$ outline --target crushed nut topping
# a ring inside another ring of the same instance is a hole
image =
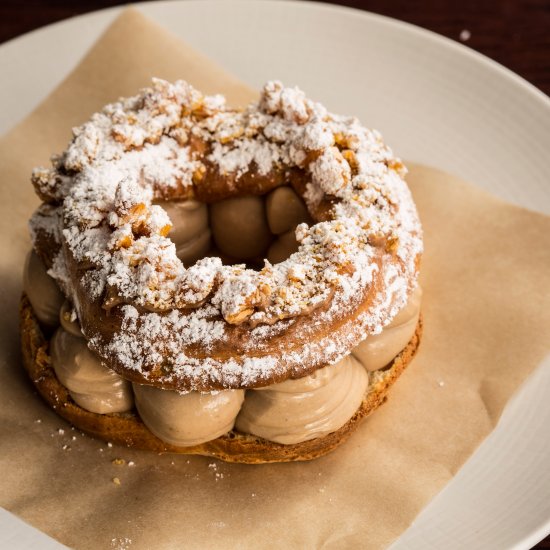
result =
[[[267,82],[258,101],[241,110],[228,109],[222,96],[204,96],[184,81],[172,84],[156,78],[151,85],[137,95],[106,106],[87,123],[73,130],[73,139],[65,152],[52,158],[52,168],[37,168],[31,177],[37,193],[62,224],[58,236],[73,259],[89,268],[81,279],[93,299],[102,299],[105,309],[121,304],[127,333],[114,337],[109,352],[126,354],[122,360],[130,365],[136,358],[128,338],[142,338],[147,322],[136,323],[137,307],[158,313],[172,312],[154,323],[204,330],[203,340],[224,338],[223,322],[231,324],[269,325],[304,314],[331,300],[343,304],[370,284],[378,265],[374,259],[381,254],[395,258],[399,268],[391,284],[393,310],[404,304],[416,269],[415,260],[422,250],[421,229],[411,195],[403,179],[406,169],[387,147],[378,132],[363,128],[357,119],[330,114],[323,106],[307,98],[299,88],[286,88],[279,82]],[[302,223],[296,230],[299,249],[283,262],[256,271],[239,265],[223,265],[218,258],[203,258],[187,269],[178,258],[169,234],[172,224],[165,210],[152,202],[167,196],[193,198],[200,186],[208,186],[208,166],[235,182],[254,169],[260,176],[297,167],[309,177],[303,197],[311,213],[326,202],[329,215],[310,227]],[[55,260],[51,272],[70,294],[65,259]],[[381,326],[382,312],[391,307],[381,300],[369,321],[374,330]],[[183,354],[174,348],[172,364],[192,368]],[[30,223],[44,226],[44,205]],[[147,356],[150,364],[158,359],[152,347]],[[199,337],[190,337],[183,346]]]

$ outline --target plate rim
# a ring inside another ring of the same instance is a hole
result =
[[[471,60],[497,72],[511,83],[521,88],[550,113],[550,97],[530,82],[504,65],[467,45],[431,30],[412,23],[374,12],[349,6],[327,3],[316,0],[262,0],[263,5],[275,5],[290,4],[299,5],[303,7],[338,12],[343,11],[351,14],[356,17],[363,18],[410,32],[423,39],[429,39],[454,50],[459,54],[468,56]],[[223,4],[224,0],[146,0],[138,3],[108,7],[68,17],[63,19],[37,28],[12,38],[0,44],[0,52],[18,47],[19,43],[47,33],[59,31],[84,19],[102,16],[108,13],[117,14],[128,8],[140,11],[141,7],[153,6],[159,10],[162,6],[187,5]],[[233,5],[258,4],[258,0],[231,0]],[[13,125],[4,130],[0,135],[4,135],[10,131],[30,114],[31,110]]]

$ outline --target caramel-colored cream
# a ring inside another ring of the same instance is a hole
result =
[[[177,245],[193,240],[208,228],[208,210],[206,204],[193,200],[187,201],[168,201],[156,203],[166,211],[173,225],[169,235],[170,239]]]
[[[189,265],[205,255],[210,248],[210,240],[211,234],[208,225],[208,209],[206,205],[197,201],[191,200],[187,201],[168,201],[156,203],[160,206],[165,209],[173,225],[169,235],[170,238],[175,245],[177,255],[184,264]]]
[[[50,347],[52,362],[57,378],[68,389],[71,396],[77,404],[88,411],[103,414],[128,411],[133,407],[133,396],[130,383],[106,367],[102,365],[99,358],[87,347],[86,340],[70,333],[63,328],[59,328],[52,339]]]
[[[209,441],[227,433],[233,428],[235,420],[244,398],[244,390],[230,390],[208,393],[192,392],[185,394],[144,385],[134,384],[136,406],[142,420],[152,433],[165,442],[177,446],[190,446]]]
[[[178,243],[176,246],[176,253],[179,259],[187,266],[193,265],[198,259],[205,257],[211,246],[211,233],[209,229],[206,229],[205,231],[189,241],[182,243]]]
[[[296,252],[298,249],[298,243],[295,236],[295,229],[292,229],[287,232],[279,235],[269,248],[267,255],[267,259],[273,264],[281,262],[290,257],[292,253]]]
[[[266,219],[264,200],[258,196],[235,197],[213,203],[210,207],[210,223],[215,243],[221,252],[229,256],[243,260],[254,258],[264,254],[272,238]]]
[[[268,194],[266,200],[266,212],[268,224],[271,232],[277,235],[282,234],[295,229],[298,224],[309,221],[310,217],[303,201],[291,187],[287,186],[283,186],[277,188]]]
[[[51,328],[56,327],[59,323],[59,311],[65,299],[54,279],[48,275],[45,265],[34,251],[30,251],[27,255],[24,268],[23,287],[28,298],[39,321],[44,325]]]
[[[352,350],[352,355],[359,360],[368,371],[374,371],[382,368],[389,364],[400,351],[404,349],[413,336],[415,332],[420,312],[420,307],[422,291],[419,285],[409,299],[407,304],[397,315],[390,324],[386,326],[380,334],[368,336],[365,340]]]
[[[349,355],[336,364],[318,370],[312,375],[295,380],[289,380],[260,389],[248,391],[242,408],[235,425],[239,431],[256,435],[268,440],[284,444],[292,444],[328,435],[343,426],[358,409],[366,393],[368,385],[368,374],[359,362],[353,357]]]

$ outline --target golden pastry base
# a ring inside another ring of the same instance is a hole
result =
[[[135,411],[126,413],[100,414],[90,412],[78,406],[71,398],[68,391],[57,379],[49,355],[49,344],[40,327],[27,297],[23,294],[20,305],[20,326],[23,363],[32,381],[45,401],[61,416],[77,428],[90,435],[120,445],[158,452],[205,455],[232,462],[253,464],[310,460],[325,455],[345,441],[357,427],[362,419],[370,414],[386,400],[388,391],[413,358],[421,340],[423,324],[420,316],[415,334],[409,343],[387,368],[370,375],[371,382],[361,406],[350,420],[338,430],[324,437],[289,445],[278,444],[255,436],[234,431],[209,442],[189,447],[178,447],[165,443],[150,432]]]

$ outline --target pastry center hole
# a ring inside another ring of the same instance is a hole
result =
[[[158,202],[167,212],[174,226],[168,236],[175,244],[178,256],[187,267],[203,257],[216,256],[221,258],[224,264],[245,264],[249,267],[257,269],[263,267],[265,257],[273,264],[283,261],[299,248],[295,236],[295,229],[297,225],[304,222],[310,224],[312,220],[302,199],[290,186],[281,186],[264,195],[249,195],[229,198],[208,205],[194,200]]]

